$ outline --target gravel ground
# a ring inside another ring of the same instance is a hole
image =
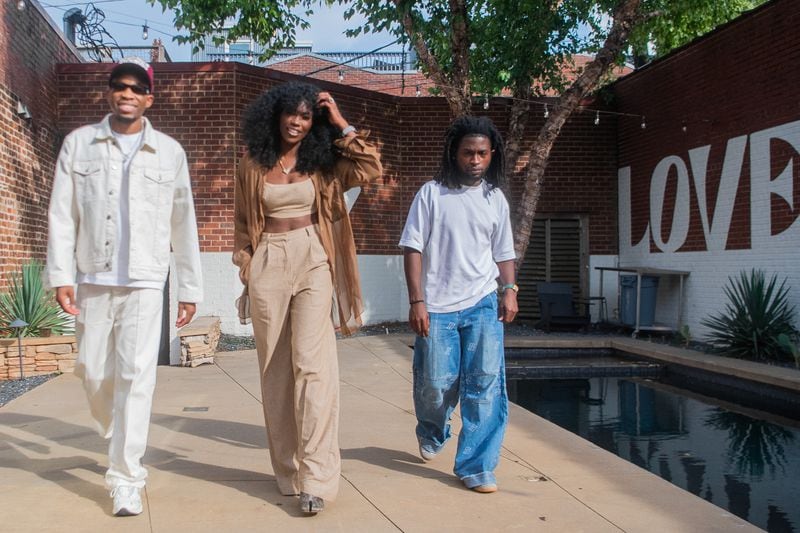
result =
[[[406,322],[387,322],[362,327],[354,336],[370,336],[390,334],[414,334]],[[219,343],[217,350],[221,352],[230,351],[256,349],[253,336],[237,336],[222,334]],[[505,327],[505,335],[510,336],[563,336],[565,332],[555,332],[549,333],[536,329],[529,325],[520,323],[513,323]],[[624,330],[614,329],[594,329],[584,332],[569,332],[570,335],[585,335],[590,336],[626,334]],[[671,339],[662,339],[661,342],[667,342]],[[655,338],[650,340],[657,342]]]
[[[4,406],[8,402],[54,377],[59,374],[55,373],[53,374],[36,376],[19,379],[0,381],[0,406]]]

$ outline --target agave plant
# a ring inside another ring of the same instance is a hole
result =
[[[729,283],[724,290],[729,301],[721,314],[705,319],[701,323],[711,330],[709,339],[717,351],[732,357],[777,361],[792,361],[793,357],[785,345],[780,342],[780,336],[785,335],[792,338],[799,334],[795,326],[795,310],[788,302],[789,289],[786,285],[786,278],[779,285],[775,274],[767,282],[763,271],[754,269],[749,272],[744,271],[740,273],[738,279],[729,278]]]
[[[15,336],[16,331],[6,326],[18,318],[29,324],[21,330],[21,336],[26,337],[40,336],[47,331],[55,335],[71,334],[74,330],[72,318],[62,311],[55,299],[53,292],[45,289],[41,276],[43,268],[43,264],[35,259],[22,265],[21,272],[17,272],[11,275],[8,292],[0,295],[0,336],[6,337]]]

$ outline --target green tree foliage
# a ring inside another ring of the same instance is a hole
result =
[[[691,0],[648,0],[646,9],[658,15],[649,18],[635,29],[631,37],[631,45],[634,55],[661,56],[681,46],[752,9],[762,4],[766,0],[717,0],[713,1]]]
[[[175,11],[175,26],[185,32],[176,39],[201,47],[205,35],[214,35],[216,44],[248,37],[267,47],[266,58],[282,47],[294,45],[297,28],[308,29],[308,18],[316,7],[337,3],[346,6],[345,17],[349,19],[358,13],[364,17],[365,23],[345,30],[346,35],[354,37],[364,33],[385,31],[403,39],[409,39],[420,55],[422,69],[434,78],[439,70],[443,77],[437,84],[466,89],[466,94],[498,94],[504,87],[520,94],[537,95],[553,89],[559,92],[566,88],[565,68],[575,54],[594,54],[609,32],[614,10],[621,2],[613,0],[226,0],[146,0],[152,4],[158,3]],[[705,33],[766,0],[642,0],[639,10],[641,16],[630,36],[630,45],[640,55],[651,49],[660,55]],[[467,65],[464,72],[457,71],[461,59]]]
[[[185,33],[174,38],[178,42],[192,44],[194,52],[202,47],[206,35],[213,36],[213,44],[220,45],[226,42],[233,42],[244,37],[249,37],[266,46],[266,51],[262,59],[266,59],[283,47],[289,47],[295,45],[296,28],[306,29],[310,26],[307,17],[314,13],[309,7],[317,2],[303,0],[158,0],[164,10],[171,9],[175,12],[174,25]],[[157,0],[146,0],[149,4],[154,5]]]

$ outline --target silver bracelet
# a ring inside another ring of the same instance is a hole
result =
[[[356,131],[356,127],[352,125],[347,125],[341,132],[341,137],[345,137],[346,136],[350,133]]]

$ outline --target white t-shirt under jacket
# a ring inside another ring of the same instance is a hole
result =
[[[399,245],[417,250],[422,253],[423,267],[422,280],[426,307],[429,312],[442,313],[459,311],[473,306],[484,297],[497,289],[498,268],[496,263],[515,259],[508,203],[500,188],[491,189],[483,179],[477,186],[450,189],[433,181],[425,183],[417,193],[411,206]]]

